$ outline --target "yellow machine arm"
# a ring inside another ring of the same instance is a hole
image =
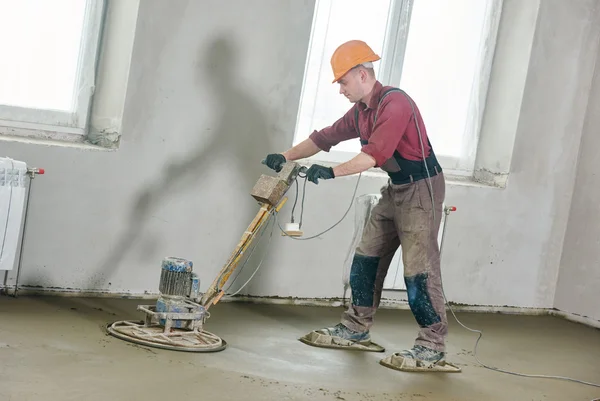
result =
[[[200,303],[208,310],[209,307],[219,302],[224,293],[223,289],[232,274],[238,266],[241,259],[246,253],[246,251],[256,237],[260,230],[268,220],[274,207],[268,204],[262,204],[260,209],[247,229],[227,262],[203,296]],[[286,202],[288,198],[284,198],[275,210],[278,212]]]
[[[268,220],[273,214],[273,212],[279,212],[288,199],[284,195],[289,189],[291,185],[296,179],[298,174],[302,169],[300,165],[294,162],[287,162],[277,177],[262,175],[252,190],[251,195],[259,202],[260,208],[257,214],[250,224],[228,260],[206,292],[204,293],[200,303],[208,310],[210,306],[217,304],[224,294],[224,287],[231,275],[238,266],[246,251]]]

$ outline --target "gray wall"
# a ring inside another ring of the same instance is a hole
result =
[[[46,176],[35,181],[32,196],[22,284],[34,286],[135,292],[156,291],[160,262],[165,255],[176,255],[192,259],[205,280],[211,279],[226,259],[257,209],[249,193],[256,180],[265,169],[260,163],[265,154],[286,147],[294,127],[314,6],[313,2],[293,0],[237,1],[224,5],[223,1],[141,1],[120,149],[115,152],[91,152],[71,148],[42,146],[18,143],[2,143],[2,153],[46,169]]]
[[[597,169],[598,151],[600,147],[600,137],[598,130],[600,123],[600,57],[597,64],[583,135],[570,216],[567,229],[555,302],[555,307],[564,311],[595,319],[600,321],[600,204],[599,200],[600,192],[600,177]]]
[[[145,0],[141,2],[120,150],[111,153],[17,143],[2,144],[2,154],[48,169],[45,176],[34,182],[22,285],[133,293],[156,292],[161,258],[169,254],[193,260],[206,288],[224,263],[258,208],[248,193],[261,173],[268,172],[259,162],[268,152],[284,150],[292,141],[314,6],[313,2],[292,0],[171,2]],[[591,24],[596,1],[578,1],[576,5],[558,0],[542,1],[520,115],[511,174],[506,189],[448,183],[446,200],[459,208],[450,218],[443,260],[445,286],[449,300],[469,304],[552,307],[561,252],[569,211],[579,145],[597,48],[597,24]],[[342,295],[342,267],[353,231],[353,210],[348,218],[332,232],[312,241],[293,241],[274,233],[268,258],[246,291],[254,296],[335,297]],[[308,236],[329,226],[341,217],[353,193],[356,176],[308,185],[304,229]],[[357,194],[377,193],[386,180],[363,176]],[[254,257],[241,277],[247,277],[260,258]],[[510,20],[503,19],[501,33],[510,30]],[[519,1],[509,0],[506,7],[519,7]],[[281,216],[289,216],[289,203]]]

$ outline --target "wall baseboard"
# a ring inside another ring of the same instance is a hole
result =
[[[600,330],[600,321],[594,319],[586,316],[582,316],[577,314],[558,310],[554,309],[547,310],[549,315],[562,318],[573,322],[583,324]]]
[[[491,313],[540,316],[547,315],[558,317],[594,328],[600,329],[600,321],[588,317],[551,308],[535,308],[487,305],[467,305],[450,303],[452,310],[459,313]],[[148,300],[157,298],[159,294],[147,292],[143,293],[111,292],[100,290],[84,290],[57,288],[21,287],[18,292],[18,296],[53,296],[87,298],[114,298]],[[260,304],[329,307],[341,307],[348,304],[349,300],[340,298],[303,298],[268,296],[255,296],[239,295],[234,297],[223,297],[221,302],[239,302]],[[411,310],[406,300],[382,298],[379,308],[384,309]],[[14,286],[8,286],[1,289],[0,293],[9,296],[14,294]]]
[[[21,286],[20,285],[17,296],[50,296],[67,297],[90,298],[112,298],[135,299],[156,299],[159,294],[147,292],[142,293],[120,292],[115,292],[104,290],[85,290],[66,288],[32,287]],[[0,288],[0,294],[13,297],[15,289],[14,285]]]
[[[295,305],[300,306],[315,306],[338,307],[348,304],[348,299],[344,300],[340,298],[295,298],[273,297],[245,296],[237,296],[233,298],[223,298],[221,302],[241,302],[261,304]],[[452,311],[457,312],[492,313],[534,315],[547,315],[550,311],[545,308],[533,308],[485,305],[474,305],[452,304],[451,302]],[[404,300],[390,299],[383,298],[380,303],[380,309],[387,309],[410,310],[408,302]]]

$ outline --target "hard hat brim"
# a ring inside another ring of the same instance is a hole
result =
[[[378,61],[382,58],[381,57],[375,54],[368,57],[366,57],[356,62],[353,67],[351,67],[335,76],[332,82],[332,83],[336,83],[352,69],[361,64],[368,62],[373,62]]]

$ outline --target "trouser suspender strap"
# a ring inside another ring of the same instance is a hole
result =
[[[427,170],[424,166],[426,162],[430,177],[434,176],[442,171],[441,167],[438,162],[429,138],[427,138],[427,144],[429,145],[431,153],[424,160],[418,161],[409,160],[402,157],[397,150],[394,153],[393,158],[396,163],[386,163],[386,165],[393,165],[393,168],[385,168],[388,166],[380,166],[387,172],[394,184],[399,184],[416,181],[427,177]],[[421,132],[413,102],[405,92],[398,88],[390,88],[385,91],[380,98],[373,122],[374,127],[378,116],[379,108],[384,98],[391,92],[400,92],[405,96],[411,105],[412,111],[412,117],[420,137],[419,139],[422,140]],[[361,136],[358,120],[359,114],[359,110],[357,106],[355,109],[355,123],[357,133]],[[361,137],[360,140],[362,146],[369,144],[368,140]]]

